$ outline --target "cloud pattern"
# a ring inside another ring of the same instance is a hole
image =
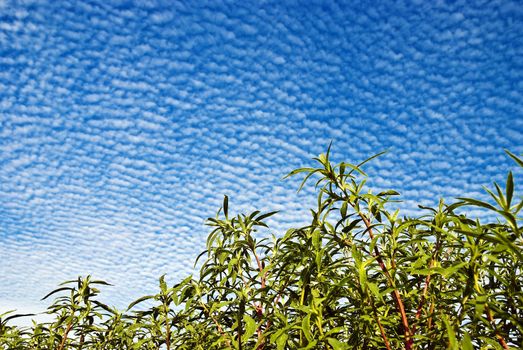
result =
[[[482,186],[503,178],[512,165],[501,150],[523,153],[523,7],[516,1],[399,1],[380,1],[357,5],[352,2],[290,1],[124,1],[3,1],[0,5],[0,307],[39,305],[36,301],[63,280],[90,273],[116,285],[104,290],[105,300],[122,308],[137,296],[155,291],[158,277],[165,273],[172,282],[192,272],[194,259],[203,248],[208,229],[202,223],[219,208],[224,194],[229,194],[232,211],[282,210],[271,222],[275,234],[307,221],[307,208],[315,202],[311,187],[296,195],[299,179],[281,180],[291,169],[311,164],[310,158],[324,151],[332,139],[334,159],[356,162],[387,148],[391,151],[367,167],[373,187],[398,189],[402,194],[404,214],[415,213],[417,203],[434,205],[441,196],[450,200],[459,194],[482,197]]]

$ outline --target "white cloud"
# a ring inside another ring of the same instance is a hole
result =
[[[156,289],[157,277],[167,272],[173,281],[188,274],[209,230],[202,225],[205,218],[214,215],[225,193],[231,197],[231,210],[282,210],[271,222],[277,233],[308,220],[306,208],[315,204],[311,187],[296,195],[299,179],[280,180],[292,169],[313,164],[310,158],[321,153],[333,139],[332,158],[356,163],[388,147],[392,151],[367,167],[372,186],[397,188],[403,195],[405,213],[417,213],[416,203],[435,204],[441,195],[449,200],[460,193],[481,197],[481,188],[494,178],[500,181],[511,166],[501,149],[523,152],[522,100],[517,81],[522,69],[512,63],[519,58],[521,27],[506,30],[508,24],[490,3],[480,8],[468,4],[442,6],[377,4],[375,10],[349,5],[279,5],[261,10],[250,6],[190,5],[175,2],[165,9],[155,2],[146,1],[127,7],[86,3],[76,5],[46,1],[31,9],[22,3],[3,7],[10,10],[0,22],[0,87],[3,93],[0,103],[0,250],[7,277],[0,281],[0,300],[28,307],[63,280],[90,273],[116,284],[103,292],[109,302],[122,306],[139,295]]]

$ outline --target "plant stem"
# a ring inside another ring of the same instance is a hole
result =
[[[276,307],[278,305],[279,301],[281,298],[283,292],[288,285],[288,283],[287,283],[278,294],[275,299],[274,303],[274,307]],[[266,330],[270,328],[272,325],[272,323],[270,319],[269,319],[266,324]]]
[[[426,300],[426,298],[431,279],[431,274],[429,273],[426,277],[423,292],[420,299],[415,317],[415,322],[412,329],[412,334],[414,335],[416,331],[417,326],[417,322],[418,322],[421,316],[423,306]],[[435,247],[431,259],[429,263],[429,269],[433,267],[435,261],[439,258],[440,240],[440,236],[438,235]],[[429,330],[430,328],[430,319],[429,317]],[[431,305],[432,310],[434,305]]]
[[[166,319],[166,346],[167,350],[170,350],[170,327],[168,323],[168,319]]]
[[[207,313],[210,318],[211,318],[213,322],[216,326],[219,332],[224,339],[228,347],[232,349],[231,343],[223,329],[219,323],[215,318],[209,311],[207,307],[201,301],[200,304]]]
[[[508,345],[503,337],[499,332],[496,325],[495,325],[493,317],[489,308],[488,305],[485,305],[485,309],[487,316],[487,318],[491,324],[493,326],[496,337],[501,346],[505,349],[508,350],[510,349]]]
[[[391,350],[390,344],[387,337],[382,324],[376,312],[376,310],[374,306],[373,305],[374,312],[379,329],[387,350]]]
[[[374,246],[374,255],[381,269],[389,281],[389,282],[394,289],[391,294],[395,302],[401,317],[401,320],[404,331],[405,339],[405,344],[406,350],[412,349],[413,344],[413,340],[411,337],[412,334],[409,325],[408,320],[402,299],[400,294],[398,290],[394,286],[393,280],[391,275],[384,262],[377,246]],[[357,211],[358,214],[365,224],[371,240],[374,239],[374,235],[372,229],[371,223],[367,217],[361,212]],[[350,205],[354,208],[353,204]]]
[[[420,299],[416,313],[416,320],[412,328],[412,336],[416,333],[417,324],[421,316],[421,312],[423,308],[423,305],[427,299],[427,295],[430,283],[431,276],[430,272],[425,279],[425,285],[423,288],[423,292]],[[434,247],[434,251],[430,259],[429,265],[429,269],[433,267],[435,262],[439,259],[441,244],[441,236],[439,233],[436,239],[436,244]],[[431,302],[430,307],[428,324],[429,332],[432,327],[432,313],[434,310],[434,304]]]
[[[72,320],[67,326],[66,328],[63,336],[60,345],[57,350],[63,350],[68,336],[68,334],[72,328]]]
[[[83,346],[85,340],[85,336],[83,333],[80,337],[79,348],[80,350],[84,347]]]
[[[266,286],[266,279],[267,271],[263,272],[264,267],[263,264],[259,258],[258,254],[256,252],[255,247],[252,247],[252,251],[254,255],[261,277],[261,289],[264,290]],[[263,333],[261,329],[261,325],[258,326],[256,331],[257,333],[258,341],[262,340],[260,344],[257,348],[257,350],[261,350],[265,348],[265,343],[262,338],[263,338]],[[263,308],[261,300],[255,307],[258,320],[259,322],[263,317]]]

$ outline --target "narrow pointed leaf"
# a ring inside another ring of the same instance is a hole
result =
[[[147,295],[149,296],[144,296],[134,301],[128,306],[127,310],[129,310],[135,306],[136,305],[146,300],[148,300],[154,298],[154,296],[152,295]]]
[[[227,220],[228,218],[228,196],[226,195],[224,195],[223,205],[224,215]]]
[[[74,290],[74,288],[70,287],[63,287],[56,289],[49,293],[40,300],[44,300],[50,296],[61,291],[70,290]]]
[[[510,207],[512,201],[514,190],[514,184],[512,172],[510,171],[507,177],[506,188],[506,195],[507,207],[511,208]]]
[[[493,206],[492,205],[485,202],[470,198],[466,198],[458,197],[458,199],[463,201],[471,205],[477,206],[489,209],[490,210],[496,211],[497,209]]]
[[[520,158],[509,151],[507,150],[504,151],[521,167],[523,167],[523,159]]]

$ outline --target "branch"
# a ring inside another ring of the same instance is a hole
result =
[[[413,341],[411,337],[412,334],[409,325],[408,320],[402,299],[400,293],[395,287],[391,294],[395,302],[401,317],[402,327],[403,325],[405,336],[405,342],[406,350],[412,349]],[[374,255],[380,267],[389,281],[392,287],[394,287],[393,279],[382,258],[377,246],[374,246]],[[374,239],[374,235],[372,229],[371,223],[367,217],[361,212],[357,211],[357,213],[364,222],[368,232],[371,239]],[[356,209],[352,203],[348,203],[355,209]]]
[[[372,307],[379,329],[387,350],[391,350],[390,344],[387,337],[383,326],[380,320],[374,303],[371,297],[371,303]]]
[[[216,326],[219,332],[224,339],[226,343],[229,348],[232,348],[230,341],[228,338],[227,334],[225,333],[223,329],[219,323],[215,318],[209,311],[205,305],[200,301],[201,306],[202,306],[207,313],[207,314],[212,320]]]
[[[67,326],[64,333],[62,340],[58,348],[58,350],[63,350],[68,336],[68,334],[72,328],[72,322],[73,324],[72,320]]]
[[[503,337],[499,332],[494,322],[494,320],[488,305],[485,305],[485,309],[487,316],[487,318],[491,324],[493,326],[496,337],[501,346],[505,349],[508,350],[510,349],[508,345]]]
[[[415,317],[415,322],[413,326],[412,333],[414,335],[416,331],[417,326],[417,322],[418,322],[421,316],[423,306],[425,302],[428,291],[428,289],[431,279],[431,274],[429,273],[426,277],[423,292],[420,299]],[[436,244],[431,259],[429,263],[429,269],[433,267],[435,260],[438,259],[439,252],[440,246],[440,236],[438,235]],[[429,328],[430,330],[430,323]]]
[[[263,272],[264,267],[256,252],[255,247],[252,248],[252,249],[259,271],[261,275],[261,289],[263,290],[266,286],[266,281],[267,271]],[[263,338],[263,333],[260,325],[258,326],[256,331],[259,342],[261,340],[260,344],[257,348],[257,350],[261,350],[265,348],[265,343],[262,338]],[[255,307],[256,313],[259,322],[263,317],[263,308],[261,300]]]

